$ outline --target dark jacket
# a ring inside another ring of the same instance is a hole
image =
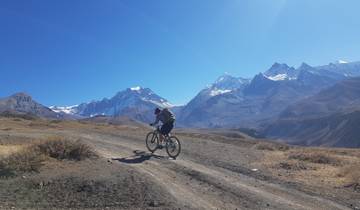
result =
[[[176,121],[175,120],[175,116],[169,109],[165,108],[158,114],[157,113],[156,120],[153,124],[156,125],[160,121],[164,124],[172,122]]]

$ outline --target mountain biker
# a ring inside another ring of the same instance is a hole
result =
[[[159,121],[162,122],[162,125],[160,129],[160,144],[161,146],[164,138],[164,136],[166,136],[170,133],[174,126],[175,119],[175,115],[168,109],[166,108],[162,109],[156,108],[154,111],[155,116],[156,114],[156,118],[155,122],[150,124],[150,126],[153,126],[159,123]]]

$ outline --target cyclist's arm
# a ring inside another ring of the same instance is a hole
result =
[[[153,125],[157,125],[158,124],[160,120],[159,116],[159,114],[156,118],[155,122],[151,124]]]

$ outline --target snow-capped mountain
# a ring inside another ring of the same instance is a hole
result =
[[[198,95],[194,98],[185,106],[178,112],[180,116],[179,117],[179,123],[184,125],[188,125],[192,122],[196,123],[196,120],[193,120],[193,118],[201,117],[196,114],[196,110],[199,110],[199,114],[203,109],[204,111],[210,102],[215,98],[216,98],[228,95],[232,95],[236,90],[241,90],[249,84],[250,80],[251,79],[247,79],[234,77],[228,74],[224,74],[217,79],[213,84],[209,85],[204,89],[200,91]]]
[[[212,84],[207,86],[205,89],[201,90],[199,94],[192,100],[188,103],[188,105],[192,105],[201,104],[205,102],[209,99],[213,97],[219,96],[225,94],[229,94],[234,91],[241,89],[242,89],[248,85],[250,81],[250,79],[240,78],[234,77],[228,74],[225,74],[221,76]]]
[[[148,88],[137,87],[129,88],[123,91],[119,92],[113,97],[69,107],[51,107],[55,112],[88,117],[98,115],[121,116],[122,115],[145,122],[150,122],[153,118],[152,110],[156,107],[170,107],[176,112],[178,125],[201,127],[226,127],[257,126],[262,123],[274,118],[288,106],[300,100],[313,95],[326,88],[336,83],[349,77],[360,76],[360,62],[349,63],[344,61],[339,61],[327,65],[315,67],[303,63],[297,68],[291,67],[286,64],[275,63],[266,71],[258,74],[251,79],[246,79],[232,76],[228,74],[222,75],[212,84],[200,91],[189,103],[182,107],[175,107],[165,99],[157,95]]]
[[[263,73],[259,73],[251,80],[245,80],[241,82],[235,77],[228,75],[222,76],[212,85],[203,90],[183,108],[179,121],[183,126],[198,127],[215,127],[213,126],[226,127],[257,126],[275,117],[287,107],[297,101],[315,94],[322,90],[331,86],[340,81],[352,76],[360,75],[360,62],[356,63],[352,63],[338,62],[339,63],[317,67],[313,67],[303,62],[300,67],[296,69],[285,64],[276,63],[269,69]]]
[[[275,63],[270,69],[263,73],[264,76],[271,80],[275,81],[290,80],[294,80],[298,79],[299,75],[305,72],[324,77],[330,77],[340,79],[345,79],[345,77],[353,77],[360,76],[360,62],[352,62],[352,63],[342,60],[337,61],[323,66],[313,67],[303,62],[300,67],[296,69],[294,67],[290,67],[286,64]]]
[[[201,91],[201,95],[208,97],[212,97],[223,94],[232,92],[233,91],[245,87],[250,81],[249,79],[239,78],[234,77],[226,73],[218,78],[212,85],[210,85]]]
[[[297,78],[298,72],[294,67],[290,67],[286,64],[274,63],[272,67],[264,73],[264,77],[265,75],[268,79],[276,81],[283,80],[292,80]]]
[[[341,60],[331,63],[327,65],[316,67],[316,69],[320,70],[324,70],[332,72],[337,74],[342,75],[346,77],[356,77],[360,76],[360,62],[348,62]]]
[[[336,63],[334,64],[345,64],[349,63],[349,62],[342,60],[338,60],[334,62]]]
[[[209,88],[210,89],[229,90],[234,90],[242,87],[247,84],[248,84],[249,80],[250,79],[247,79],[239,77],[234,77],[230,75],[227,73],[225,73],[225,74],[218,78]]]
[[[165,99],[161,97],[154,93],[151,89],[147,88],[137,87],[132,88],[127,88],[126,90],[118,92],[115,96],[109,99],[107,98],[97,101],[92,101],[88,103],[83,103],[79,105],[66,107],[59,107],[53,106],[52,109],[57,112],[61,112],[68,113],[75,115],[79,115],[85,117],[90,117],[98,115],[119,116],[127,116],[137,120],[149,122],[153,119],[153,111],[156,107],[165,108],[170,108],[174,106]]]
[[[53,110],[54,112],[59,113],[64,113],[74,115],[77,113],[77,109],[78,105],[73,105],[71,106],[50,106],[49,108]]]

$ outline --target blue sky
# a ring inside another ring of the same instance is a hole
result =
[[[24,90],[44,105],[70,105],[111,96],[125,88],[139,85],[147,87],[176,104],[186,103],[203,88],[225,72],[235,76],[250,77],[269,68],[275,62],[283,62],[293,66],[298,66],[304,61],[312,65],[326,64],[334,60],[360,61],[360,1],[356,0],[173,0],[108,0],[104,1],[92,0],[32,0],[1,0],[0,5],[0,98]]]

